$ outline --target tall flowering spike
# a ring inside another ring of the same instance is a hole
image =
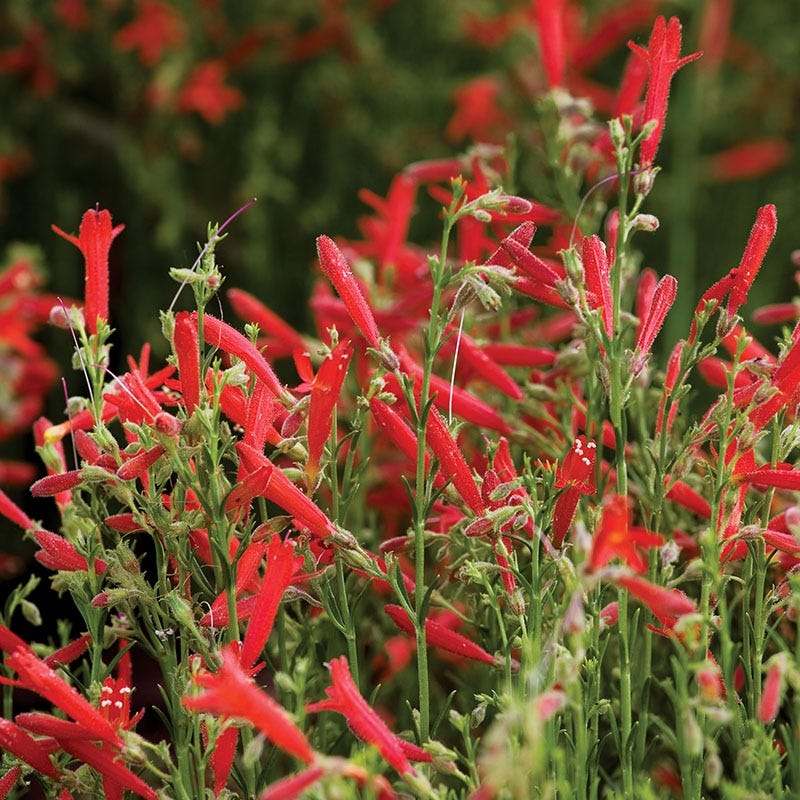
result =
[[[97,334],[97,319],[108,320],[109,286],[108,258],[113,239],[124,229],[124,224],[113,227],[110,211],[97,209],[88,209],[84,214],[80,225],[78,238],[66,233],[56,225],[51,226],[53,231],[78,247],[85,259],[85,301],[84,314],[86,329],[92,334]]]
[[[677,281],[672,275],[665,275],[656,285],[649,307],[641,321],[637,336],[635,347],[635,361],[633,367],[635,372],[640,371],[664,322],[666,316],[675,301],[677,294]]]
[[[735,314],[741,305],[746,301],[747,295],[760,268],[767,250],[775,235],[777,227],[777,217],[775,205],[769,204],[759,208],[754,225],[751,230],[747,244],[738,267],[734,270],[736,280],[731,290],[727,308],[729,316]]]
[[[561,547],[574,515],[581,494],[594,494],[595,486],[593,477],[596,454],[596,443],[592,440],[587,440],[585,436],[579,435],[557,471],[555,487],[565,489],[556,500],[553,516],[553,546]]]
[[[663,540],[660,536],[630,525],[630,511],[627,497],[615,494],[603,507],[600,522],[593,541],[589,562],[589,570],[597,570],[606,565],[615,557],[622,559],[635,572],[642,573],[647,570],[648,562],[639,549],[663,545]]]
[[[6,660],[6,665],[16,671],[19,677],[19,685],[33,691],[49,701],[77,722],[94,738],[102,740],[116,746],[121,744],[118,734],[105,717],[57,673],[43,662],[30,649],[16,649]]]
[[[302,564],[303,558],[295,555],[294,542],[282,540],[275,534],[269,542],[266,570],[262,587],[257,597],[255,607],[251,616],[242,646],[240,661],[245,668],[252,666],[259,657],[268,639],[283,595],[291,582],[292,577]]]
[[[484,649],[466,637],[432,619],[426,619],[425,624],[426,638],[428,645],[433,646],[454,654],[493,665],[497,663],[494,657]],[[414,635],[414,625],[406,612],[401,606],[390,604],[385,606],[384,610],[398,628],[408,635]]]
[[[369,346],[381,355],[387,367],[392,370],[397,369],[399,364],[395,355],[388,345],[382,343],[373,312],[364,296],[348,262],[333,240],[323,235],[317,238],[317,251],[321,269],[339,294],[355,324],[364,336]]]
[[[306,711],[315,712],[327,710],[337,712],[343,715],[352,731],[363,741],[376,747],[384,758],[401,774],[416,774],[405,754],[398,738],[390,730],[359,692],[351,675],[348,662],[344,655],[328,663],[332,681],[332,685],[325,691],[329,699],[308,705]]]
[[[307,427],[308,458],[305,469],[311,486],[315,484],[325,443],[330,436],[332,415],[341,391],[353,353],[350,341],[345,339],[338,343],[332,352],[325,358],[314,377],[311,388]]]
[[[565,68],[564,0],[535,0],[535,19],[538,30],[540,53],[550,88],[554,88],[563,85],[564,72]]]
[[[666,115],[671,82],[675,73],[684,65],[703,55],[699,52],[680,58],[681,42],[681,24],[677,17],[673,17],[667,22],[663,16],[658,16],[655,22],[647,49],[629,41],[629,47],[649,64],[649,77],[643,118],[645,122],[656,120],[657,124],[654,130],[642,143],[640,153],[642,167],[648,167],[654,162],[663,131]]]
[[[600,310],[606,331],[609,336],[613,336],[613,305],[610,281],[610,267],[609,260],[605,245],[598,235],[584,237],[582,245],[582,257],[586,286],[591,295],[589,299],[591,306],[595,309]]]
[[[191,415],[200,400],[200,387],[199,342],[196,322],[187,311],[181,311],[176,315],[173,334],[173,347],[177,360],[182,393],[187,415]]]

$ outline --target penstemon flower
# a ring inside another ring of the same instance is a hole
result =
[[[124,224],[112,227],[111,214],[106,210],[97,209],[85,211],[81,221],[78,238],[66,233],[55,225],[52,226],[53,231],[73,244],[81,251],[85,260],[85,300],[84,315],[86,328],[89,333],[96,334],[98,319],[108,322],[109,284],[108,260],[110,248],[114,238],[124,229]]]

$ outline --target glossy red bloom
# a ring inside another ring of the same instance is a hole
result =
[[[658,16],[655,22],[647,49],[629,41],[629,47],[649,64],[649,77],[643,118],[645,122],[657,120],[656,129],[641,143],[640,162],[642,167],[650,166],[654,162],[663,131],[666,115],[671,83],[675,73],[684,65],[700,57],[702,53],[696,53],[680,58],[681,42],[681,24],[677,17],[673,17],[667,22],[663,16]]]
[[[731,273],[734,280],[730,293],[727,310],[729,315],[734,315],[746,300],[750,288],[759,270],[771,242],[775,235],[777,227],[777,217],[775,204],[768,204],[759,209],[745,249],[739,264]]]
[[[600,311],[606,332],[609,337],[613,336],[613,302],[611,294],[610,273],[611,267],[605,245],[598,235],[584,237],[582,244],[582,256],[585,280],[588,293],[588,300],[592,308]]]
[[[243,361],[249,370],[257,376],[272,392],[277,398],[283,394],[283,387],[272,368],[260,352],[245,336],[223,321],[205,313],[203,317],[203,337],[206,342]],[[192,312],[191,318],[197,325],[197,312]]]
[[[622,559],[634,572],[642,573],[647,570],[648,562],[639,549],[661,546],[665,542],[661,537],[642,528],[630,526],[630,512],[627,497],[615,494],[604,504],[599,525],[593,540],[588,566],[591,571],[599,569],[616,557]]]
[[[331,353],[326,356],[313,378],[310,395],[310,401],[307,422],[307,439],[308,457],[305,469],[310,485],[314,488],[320,466],[320,462],[326,441],[330,437],[333,412],[337,404],[353,353],[353,349],[349,340],[345,339],[340,341]]]
[[[229,112],[240,108],[244,103],[246,96],[239,90],[225,84],[228,70],[222,59],[208,59],[197,64],[188,77],[177,98],[177,109],[183,112],[196,112],[211,124],[220,124]]]
[[[345,655],[328,662],[332,683],[326,691],[328,699],[307,705],[307,712],[312,713],[322,711],[334,711],[343,715],[352,731],[363,741],[376,747],[384,758],[401,774],[416,774],[403,750],[399,738],[392,733],[383,721],[360,694],[351,675],[348,662]]]
[[[758,717],[762,724],[770,724],[776,719],[780,706],[785,686],[786,659],[780,655],[772,659],[764,682],[757,712]]]
[[[18,725],[4,718],[0,718],[0,748],[9,752],[42,774],[57,780],[61,777],[61,773],[50,759],[46,749]]]
[[[84,214],[80,225],[78,238],[66,233],[55,225],[51,226],[53,231],[78,247],[85,259],[85,298],[84,315],[86,328],[89,333],[97,334],[97,318],[108,321],[109,286],[108,261],[110,248],[114,238],[124,229],[124,224],[113,227],[109,210],[88,209]]]
[[[242,666],[238,655],[231,645],[221,651],[222,664],[215,673],[205,671],[195,676],[194,680],[203,690],[199,695],[182,697],[182,704],[188,709],[244,721],[256,728],[270,741],[282,750],[307,763],[311,763],[316,756],[305,736],[295,724],[285,709],[254,683]]]
[[[558,497],[554,506],[552,535],[553,547],[560,548],[571,523],[580,497],[584,494],[591,494],[595,493],[594,470],[596,454],[596,443],[592,440],[588,440],[581,434],[576,439],[557,471],[555,487],[564,490]]]
[[[621,575],[615,578],[615,582],[626,589],[628,593],[647,606],[667,630],[671,630],[681,616],[698,612],[694,602],[683,592],[677,589],[670,589],[659,586],[637,577]]]
[[[565,51],[565,37],[564,24],[565,0],[536,0],[534,12],[534,17],[538,32],[540,56],[545,70],[550,88],[554,88],[563,85],[566,58]]]
[[[437,647],[447,652],[467,658],[483,662],[495,666],[497,662],[495,657],[471,640],[448,627],[432,619],[426,619],[425,623],[426,641],[429,646]],[[384,606],[384,610],[398,628],[407,634],[413,636],[415,632],[413,623],[404,609],[398,605],[389,604]]]
[[[191,415],[200,400],[200,386],[199,342],[196,322],[187,311],[180,311],[175,318],[173,337],[173,347],[177,360],[182,393],[187,415]]]
[[[257,661],[269,637],[282,598],[291,581],[293,576],[302,565],[304,559],[295,553],[294,542],[287,540],[282,542],[277,535],[273,535],[270,540],[267,552],[266,568],[262,585],[252,612],[242,646],[240,662],[247,670]]]
[[[633,369],[636,373],[644,367],[644,361],[649,353],[657,335],[663,325],[666,316],[675,301],[677,293],[677,281],[672,275],[666,275],[660,279],[655,288],[647,310],[641,320],[637,334]]]
[[[6,660],[6,665],[17,672],[19,685],[40,695],[73,719],[85,730],[88,737],[106,742],[118,748],[122,743],[116,731],[104,716],[57,673],[26,647],[15,650]]]
[[[366,340],[369,347],[380,354],[387,367],[393,370],[398,368],[397,358],[387,344],[382,343],[374,314],[365,297],[353,272],[344,255],[332,239],[324,235],[317,238],[317,250],[320,267],[335,289],[344,303],[351,318]]]

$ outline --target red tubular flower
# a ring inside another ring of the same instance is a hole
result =
[[[776,207],[772,204],[767,204],[759,209],[745,249],[738,267],[734,269],[732,273],[735,277],[735,281],[731,290],[727,309],[730,316],[734,315],[747,298],[747,294],[760,268],[769,246],[776,233],[777,225]]]
[[[272,368],[254,345],[242,334],[226,323],[206,313],[203,317],[203,336],[206,343],[242,360],[251,372],[267,385],[276,397],[282,396],[283,388]],[[191,318],[197,325],[197,312],[191,312]]]
[[[316,783],[324,776],[326,771],[324,767],[317,765],[307,768],[299,773],[279,779],[268,786],[260,795],[259,800],[294,800],[301,797],[305,791]]]
[[[498,100],[502,95],[502,86],[499,80],[492,76],[478,76],[457,89],[454,95],[455,110],[447,125],[445,135],[449,141],[458,142],[469,136],[473,141],[496,142],[508,131],[509,118],[498,105]]]
[[[396,356],[388,346],[382,343],[373,312],[363,294],[357,280],[344,256],[332,239],[324,235],[317,238],[317,252],[321,269],[334,287],[344,303],[352,319],[372,349],[380,353],[389,369],[397,369],[398,365]]]
[[[315,503],[296,486],[281,470],[276,467],[260,452],[255,450],[244,443],[238,442],[236,448],[244,468],[248,470],[254,470],[263,466],[271,473],[263,495],[291,514],[307,528],[311,534],[319,538],[324,538],[336,532],[333,522],[317,507]]]
[[[523,396],[522,391],[518,385],[472,338],[462,331],[459,335],[453,328],[454,336],[450,338],[442,349],[443,354],[455,353],[458,348],[458,360],[457,367],[463,364],[475,378],[493,386],[514,400],[521,400]]]
[[[781,703],[785,683],[786,661],[782,654],[773,658],[765,679],[757,713],[762,724],[770,724],[776,719]]]
[[[236,314],[246,322],[258,324],[261,333],[269,337],[270,341],[270,352],[276,357],[283,355],[289,355],[295,351],[305,351],[307,346],[301,334],[252,295],[240,289],[232,288],[227,291],[227,297]]]
[[[773,172],[785,164],[791,156],[793,148],[783,139],[763,139],[737,145],[720,152],[709,158],[706,163],[705,168],[710,179],[719,183],[755,178]]]
[[[644,359],[651,349],[654,341],[664,322],[666,315],[675,301],[677,290],[677,281],[672,275],[665,275],[656,285],[649,307],[641,321],[636,340],[635,351],[638,359]],[[634,365],[635,372],[638,361]]]
[[[446,479],[451,479],[455,488],[476,516],[480,516],[487,510],[471,470],[467,464],[456,441],[448,429],[447,425],[435,406],[431,406],[429,412],[426,432],[428,444],[433,454],[439,461],[441,472]]]
[[[60,778],[61,774],[50,759],[46,749],[15,723],[0,717],[0,747],[20,759],[40,773],[56,780]]]
[[[78,247],[85,259],[85,300],[84,315],[86,328],[89,333],[97,334],[97,318],[107,321],[109,294],[108,260],[110,248],[114,238],[124,229],[124,224],[113,227],[109,210],[89,209],[84,214],[80,225],[78,238],[66,233],[56,225],[51,226],[53,231]]]
[[[153,447],[141,451],[126,460],[118,469],[116,473],[121,480],[132,480],[142,477],[152,465],[153,466],[164,453],[166,449],[161,445],[154,445]]]
[[[36,527],[34,523],[20,507],[15,503],[0,489],[0,514],[9,520],[25,530],[31,530]]]
[[[177,360],[182,394],[186,409],[187,415],[191,415],[200,400],[200,386],[199,343],[196,322],[187,311],[182,311],[176,314],[173,335],[173,347]]]
[[[611,113],[611,118],[616,118],[626,114],[632,114],[639,103],[641,95],[647,83],[648,73],[648,68],[646,63],[634,53],[631,53],[626,61],[618,88],[615,97]]]
[[[786,322],[796,322],[800,316],[800,306],[793,302],[783,303],[769,304],[754,310],[751,315],[753,321],[763,325],[779,324]]]
[[[667,629],[673,628],[678,619],[682,616],[698,612],[695,603],[680,590],[661,587],[637,577],[621,575],[615,578],[615,582],[627,590],[630,594],[649,608],[652,612]]]
[[[31,485],[30,490],[31,494],[35,497],[41,497],[57,495],[62,493],[67,492],[81,484],[83,480],[83,471],[79,469],[65,472],[48,475],[38,480]]]
[[[377,425],[396,447],[415,465],[417,460],[417,439],[416,434],[410,427],[405,419],[390,406],[377,398],[373,397],[369,400],[370,410]],[[429,465],[429,457],[426,453],[426,473]]]
[[[262,586],[257,598],[247,629],[241,651],[240,662],[247,670],[253,665],[260,655],[269,637],[283,595],[291,582],[293,576],[303,563],[303,558],[295,554],[294,543],[290,541],[281,541],[277,535],[273,535],[269,542],[266,569]]]
[[[19,685],[33,691],[49,701],[77,722],[88,734],[91,738],[99,739],[116,747],[121,746],[122,743],[117,733],[104,716],[71,686],[27,648],[17,649],[6,659],[6,665],[18,673]]]
[[[644,111],[644,121],[657,120],[656,128],[652,132],[642,143],[640,153],[642,167],[649,167],[654,161],[663,131],[666,115],[671,82],[675,73],[684,65],[700,57],[702,53],[695,53],[680,59],[681,41],[681,24],[677,17],[671,17],[668,24],[663,16],[658,16],[655,22],[647,49],[629,41],[629,47],[649,64],[649,78]]]
[[[670,487],[666,494],[666,498],[687,509],[705,519],[710,519],[711,515],[711,508],[707,500],[683,481],[675,481]],[[665,479],[665,484],[671,480],[668,475]]]
[[[596,454],[596,443],[592,440],[587,440],[585,436],[579,435],[557,471],[555,487],[565,489],[556,500],[553,515],[553,547],[560,548],[574,516],[579,499],[582,494],[591,494],[595,493],[594,470]]]
[[[7,795],[14,787],[22,772],[21,766],[17,765],[6,772],[0,779],[0,800],[4,800]]]
[[[350,673],[348,662],[345,655],[330,661],[327,665],[331,673],[332,685],[325,691],[328,699],[307,705],[307,712],[312,713],[326,710],[338,712],[345,717],[350,728],[361,740],[376,747],[384,758],[388,762],[401,774],[416,774],[404,752],[399,740],[369,705],[359,692]]]
[[[65,645],[44,658],[44,663],[51,668],[69,664],[83,654],[87,650],[92,638],[87,632],[75,640]]]
[[[182,697],[182,704],[188,709],[244,721],[256,728],[270,741],[282,750],[306,763],[311,763],[315,757],[315,753],[304,735],[281,706],[253,682],[242,667],[237,654],[230,645],[221,651],[222,664],[216,673],[203,672],[195,676],[195,682],[204,690],[199,695]]]
[[[668,432],[670,430],[678,409],[677,404],[672,404],[665,420],[665,414],[667,403],[673,392],[679,375],[680,365],[685,341],[680,340],[673,349],[669,357],[665,376],[664,387],[658,409],[656,425],[656,433],[660,436],[665,424]]]
[[[425,624],[426,639],[428,644],[459,656],[483,662],[495,666],[497,662],[494,656],[466,637],[431,619],[426,619]],[[389,604],[384,606],[384,610],[396,626],[405,633],[413,636],[415,632],[413,623],[404,609],[398,605]]]
[[[630,513],[627,497],[615,494],[603,507],[600,522],[594,537],[588,567],[591,572],[606,565],[615,557],[621,558],[630,568],[639,573],[647,571],[648,563],[638,548],[647,548],[661,545],[665,542],[661,537],[644,529],[630,526]]]
[[[88,572],[89,566],[86,558],[78,553],[73,545],[63,537],[54,533],[41,529],[35,531],[34,537],[42,549],[35,554],[36,560],[49,569],[65,571],[81,571]],[[94,559],[93,564],[93,571],[97,574],[102,574],[107,568],[107,563],[101,559]]]
[[[609,337],[613,336],[613,303],[611,294],[610,275],[610,266],[606,247],[598,235],[584,237],[582,244],[582,258],[586,285],[589,295],[588,299],[593,309],[600,310],[606,332]]]
[[[565,66],[564,0],[538,0],[535,4],[535,20],[538,32],[540,54],[547,77],[550,89],[563,85]]]
[[[334,349],[323,361],[313,379],[310,396],[310,402],[307,420],[307,432],[308,458],[305,469],[310,486],[314,487],[319,470],[320,461],[325,444],[331,433],[331,423],[333,412],[339,397],[353,353],[353,349],[349,340],[345,339],[338,343]]]

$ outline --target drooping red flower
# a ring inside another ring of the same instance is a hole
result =
[[[57,780],[61,777],[61,773],[50,759],[47,750],[24,730],[20,726],[9,720],[0,717],[0,748],[9,752],[42,774]]]
[[[574,516],[578,501],[581,495],[595,493],[594,470],[596,454],[596,443],[592,440],[588,440],[581,434],[576,439],[557,471],[555,487],[564,490],[557,499],[554,508],[552,537],[553,547],[560,548]]]
[[[620,575],[615,578],[615,582],[626,589],[628,593],[647,606],[658,619],[666,630],[671,630],[682,616],[697,612],[697,605],[681,590],[662,587],[638,577],[627,575]]]
[[[648,562],[639,549],[658,546],[664,543],[662,537],[645,529],[631,526],[630,521],[631,513],[626,496],[614,495],[604,504],[599,524],[594,536],[588,565],[590,570],[595,571],[606,565],[617,556],[636,572],[642,573],[647,570]]]
[[[226,85],[228,69],[222,59],[208,59],[197,64],[188,77],[177,98],[177,109],[183,112],[196,112],[211,124],[219,124],[224,120],[228,112],[242,107],[245,101],[245,96],[240,90]]]
[[[46,699],[73,719],[85,730],[87,736],[107,743],[118,748],[122,745],[120,737],[104,716],[57,673],[26,647],[15,650],[6,660],[6,665],[17,672],[19,685],[32,691]]]
[[[233,646],[228,646],[221,651],[222,666],[215,672],[204,671],[195,676],[195,683],[203,689],[200,694],[182,697],[182,704],[188,709],[247,722],[257,729],[270,741],[282,750],[308,764],[314,760],[315,753],[305,736],[282,706],[254,683],[242,666]]]
[[[112,226],[112,219],[108,210],[88,209],[84,214],[79,229],[78,237],[66,233],[56,225],[51,226],[53,231],[79,248],[85,259],[85,298],[84,315],[86,328],[90,334],[97,334],[97,318],[108,321],[109,285],[108,258],[111,245],[115,237],[124,229],[124,225]]]
[[[334,409],[336,407],[353,353],[353,349],[349,340],[345,339],[338,343],[332,352],[326,356],[314,377],[311,385],[310,400],[307,422],[307,434],[308,456],[305,469],[311,487],[315,485],[325,444],[331,434],[331,422]]]
[[[227,297],[237,315],[246,322],[258,324],[262,334],[268,337],[269,345],[269,350],[273,358],[291,354],[296,351],[302,352],[308,349],[303,336],[254,296],[240,289],[232,288],[227,291]]]
[[[331,661],[327,665],[331,675],[332,685],[325,691],[328,699],[307,705],[307,710],[310,714],[321,711],[333,711],[343,715],[352,731],[363,741],[376,747],[384,758],[401,774],[416,774],[403,750],[398,737],[393,734],[360,693],[351,675],[348,662],[344,655]]]
[[[642,142],[640,152],[640,163],[643,168],[653,164],[661,138],[666,117],[671,83],[676,72],[684,65],[700,57],[702,53],[698,52],[681,58],[681,24],[677,17],[673,17],[667,22],[663,16],[658,16],[655,22],[647,49],[643,48],[633,42],[629,42],[629,47],[649,64],[649,77],[643,118],[645,122],[656,120],[657,125],[650,135]]]
[[[426,640],[428,645],[467,658],[489,664],[493,666],[497,664],[495,657],[471,640],[448,627],[433,619],[426,619],[425,624]],[[398,628],[408,635],[413,636],[415,632],[413,623],[404,609],[400,605],[389,604],[384,606],[384,610]]]
[[[259,657],[269,637],[283,595],[291,582],[293,576],[303,563],[303,557],[296,555],[293,541],[282,541],[274,534],[270,540],[267,552],[266,569],[262,586],[257,598],[247,629],[241,651],[240,662],[248,670]]]

